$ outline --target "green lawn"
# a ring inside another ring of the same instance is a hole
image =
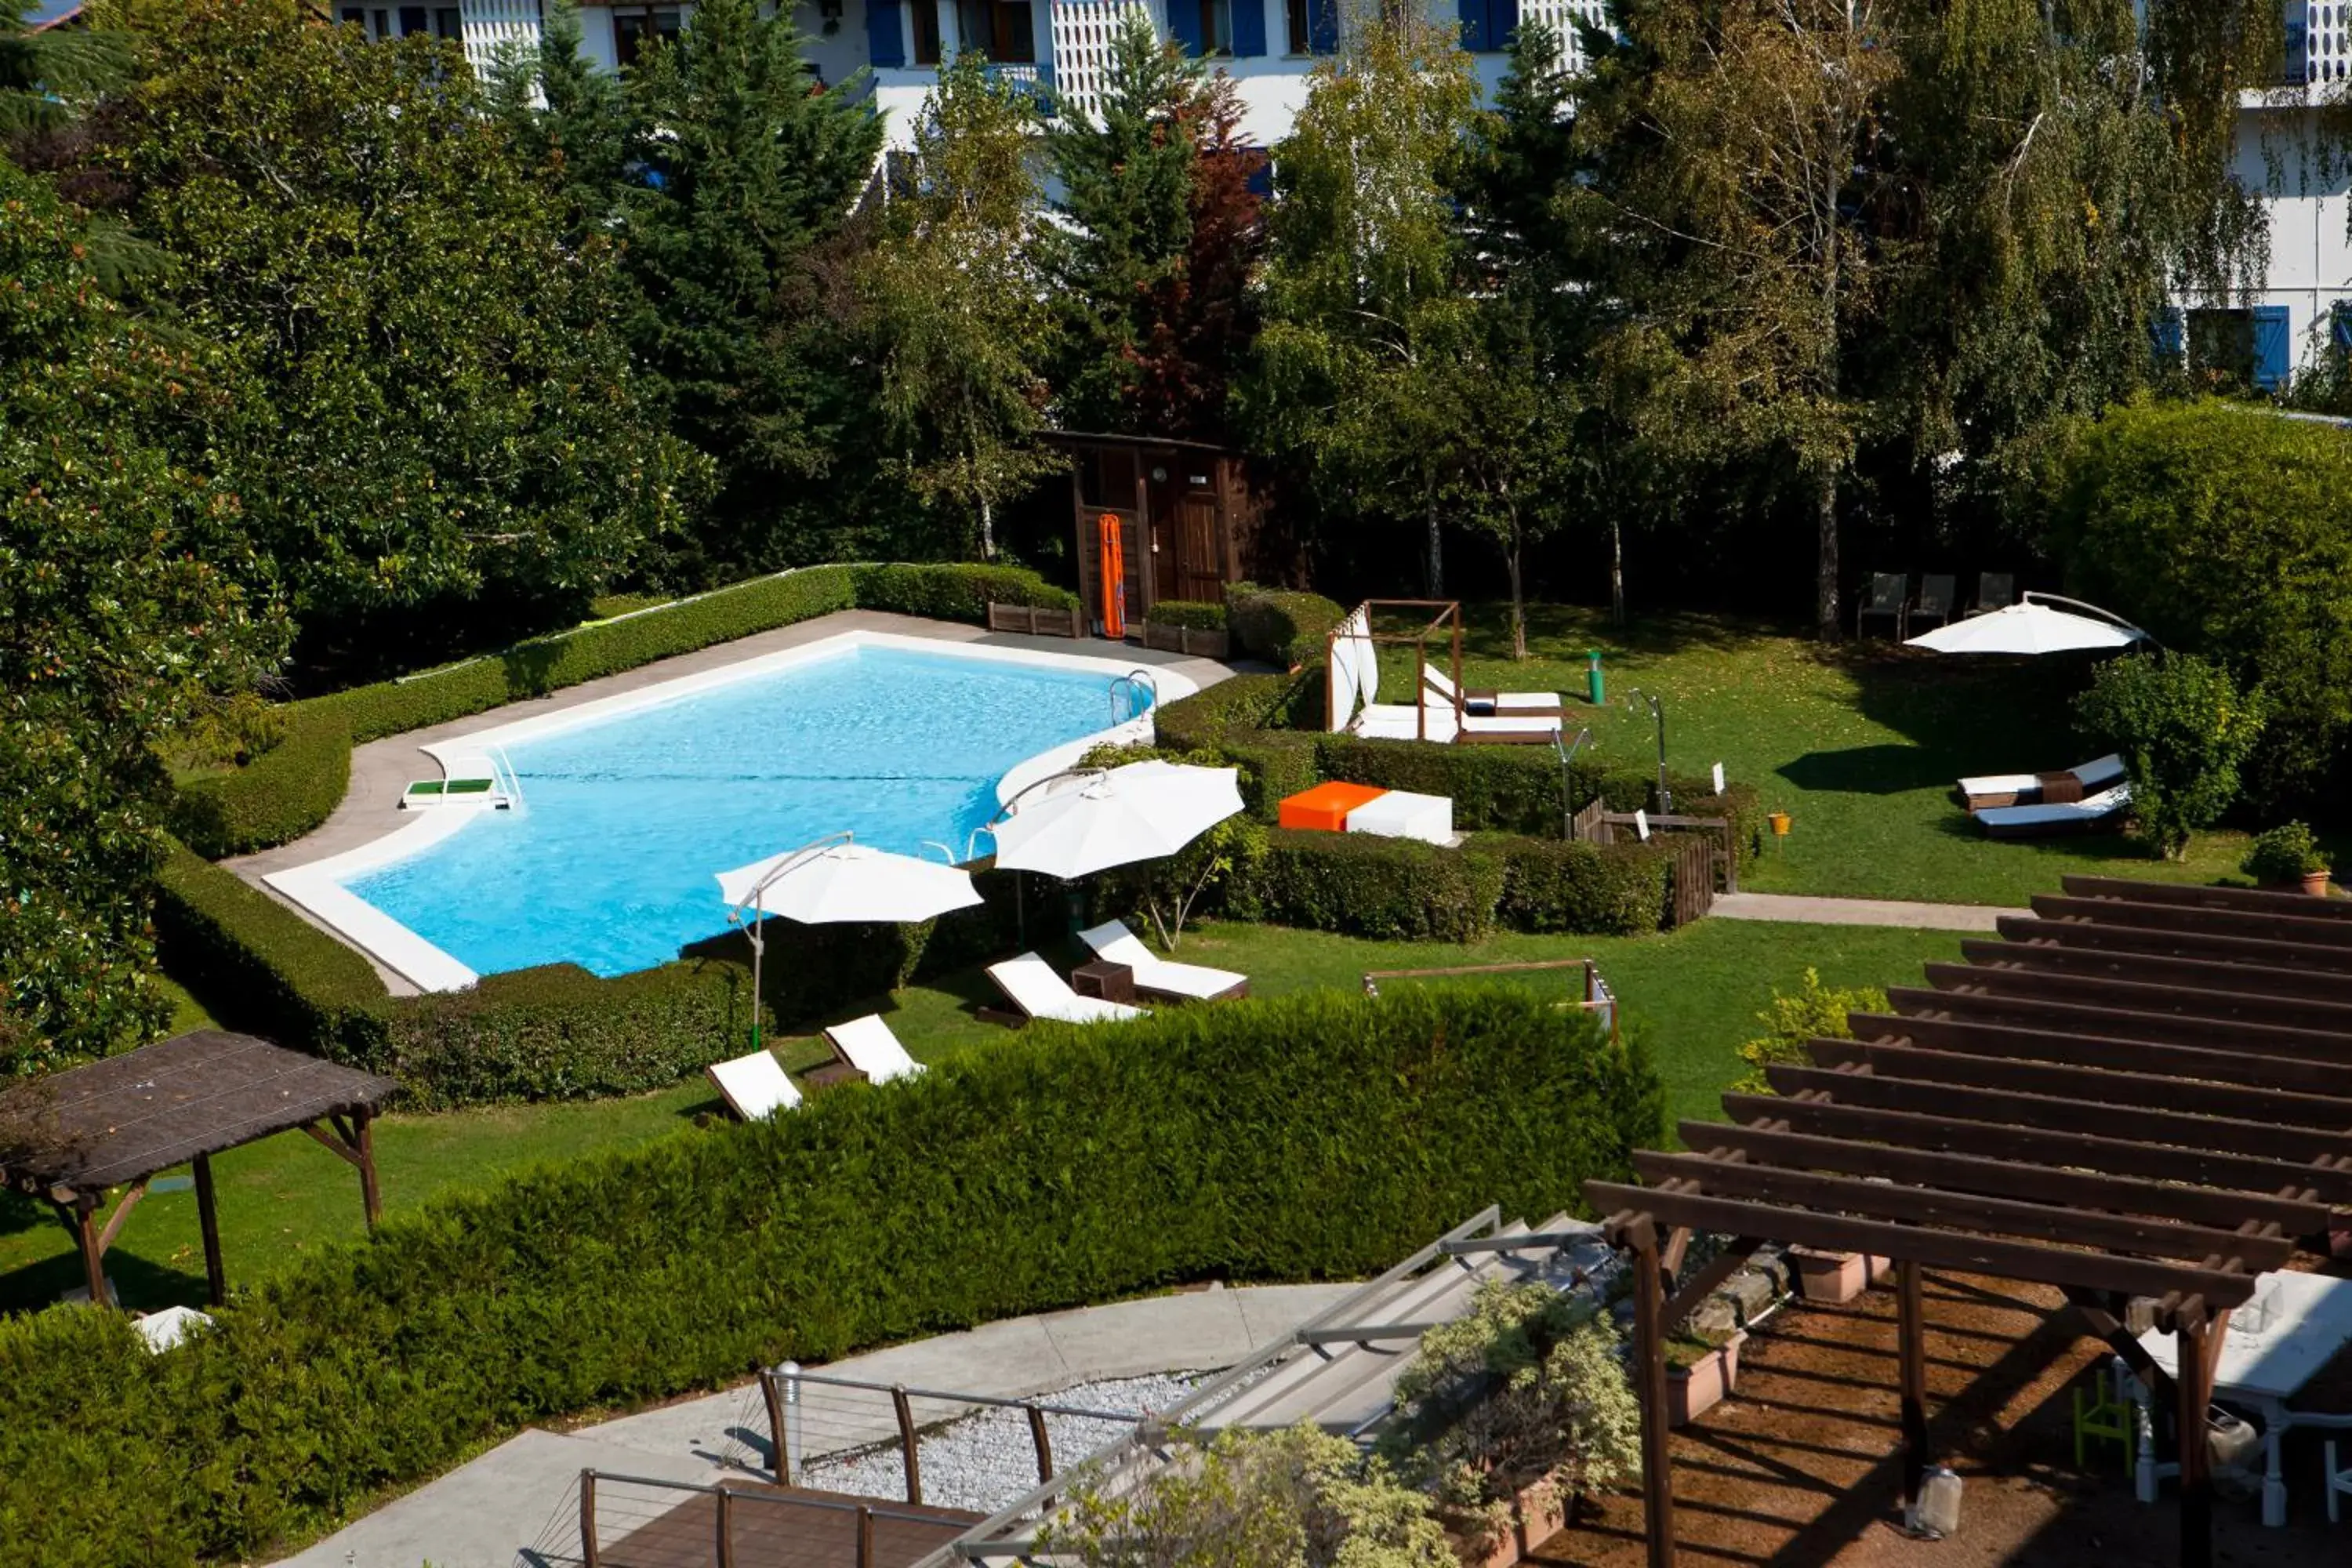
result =
[[[1648,1031],[1675,1118],[1719,1115],[1716,1096],[1740,1070],[1735,1051],[1775,988],[1792,989],[1809,964],[1833,984],[1914,981],[1923,961],[1956,955],[1958,938],[1935,933],[1708,921],[1665,937],[1603,940],[1507,934],[1474,947],[1374,942],[1273,927],[1215,923],[1185,937],[1181,958],[1246,971],[1258,995],[1328,986],[1360,991],[1362,971],[1584,956],[1597,958],[1633,1024]],[[384,1197],[393,1211],[547,1161],[675,1134],[719,1105],[699,1077],[653,1095],[620,1100],[384,1118],[375,1138]],[[289,1132],[216,1159],[225,1255],[233,1280],[248,1281],[312,1247],[361,1234],[362,1214],[354,1173],[301,1133]],[[152,1190],[109,1255],[110,1272],[127,1304],[141,1308],[202,1301],[203,1269],[193,1193]],[[80,1280],[68,1235],[43,1205],[15,1194],[0,1195],[0,1310],[42,1305]],[[889,1018],[914,1055],[927,1060],[1003,1037],[1003,1030],[973,1016],[972,1004],[995,997],[984,976],[976,970],[894,996]],[[824,1058],[823,1044],[812,1037],[780,1043],[782,1059],[795,1073]],[[1564,981],[1549,977],[1528,983],[1564,991]],[[1047,947],[1067,967],[1076,952]]]
[[[1806,637],[1722,617],[1669,615],[1613,629],[1605,612],[1555,605],[1530,606],[1530,660],[1511,660],[1505,605],[1468,607],[1467,685],[1558,691],[1580,708],[1601,756],[1619,767],[1655,768],[1655,729],[1636,691],[1664,699],[1668,763],[1676,774],[1704,775],[1716,761],[1794,819],[1790,837],[1771,848],[1747,885],[1759,891],[2016,905],[2074,871],[2208,881],[2235,872],[2245,841],[2234,832],[2201,835],[2182,864],[2153,860],[2116,833],[2032,841],[1989,842],[1951,795],[1962,774],[2057,770],[2091,759],[2071,731],[2069,700],[2089,679],[2084,657],[1985,660],[1941,657],[1896,647],[1882,637],[1822,650]],[[1583,707],[1587,648],[1602,651],[1609,709]],[[1385,655],[1383,682],[1409,683],[1409,649]]]

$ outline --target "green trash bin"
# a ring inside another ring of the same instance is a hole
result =
[[[1605,706],[1605,689],[1601,651],[1588,650],[1588,699],[1594,706]]]

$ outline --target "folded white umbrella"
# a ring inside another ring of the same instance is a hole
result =
[[[763,915],[778,915],[805,923],[917,921],[982,902],[968,873],[954,867],[845,840],[798,848],[717,876],[722,897],[732,910],[753,908]]]
[[[2088,615],[2054,607],[2050,596],[2028,593],[2017,603],[1980,616],[1954,621],[1908,640],[1907,645],[1940,653],[2037,655],[2062,651],[2121,648],[2147,639],[2147,634],[2087,605]]]
[[[1213,826],[1243,811],[1235,768],[1208,768],[1152,759],[1044,790],[1017,801],[992,830],[997,847],[996,864],[1000,868],[1034,870],[1069,879],[1113,866],[1172,855]]]

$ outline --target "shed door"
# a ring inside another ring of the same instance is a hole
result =
[[[1179,596],[1191,601],[1216,602],[1222,599],[1224,577],[1219,527],[1221,511],[1214,466],[1199,456],[1187,456],[1183,484],[1175,510],[1176,551],[1179,580],[1177,586]]]

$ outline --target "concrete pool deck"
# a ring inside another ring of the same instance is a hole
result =
[[[992,633],[978,626],[872,611],[848,609],[666,659],[444,723],[369,742],[353,750],[350,785],[336,810],[311,834],[277,848],[221,862],[249,883],[368,957],[393,994],[416,994],[417,987],[263,881],[264,877],[361,848],[402,827],[408,821],[398,804],[411,781],[441,775],[441,763],[425,749],[501,725],[559,712],[855,631],[880,632],[950,643],[1125,661],[1140,668],[1170,669],[1205,688],[1234,673],[1223,663],[1103,640]]]

